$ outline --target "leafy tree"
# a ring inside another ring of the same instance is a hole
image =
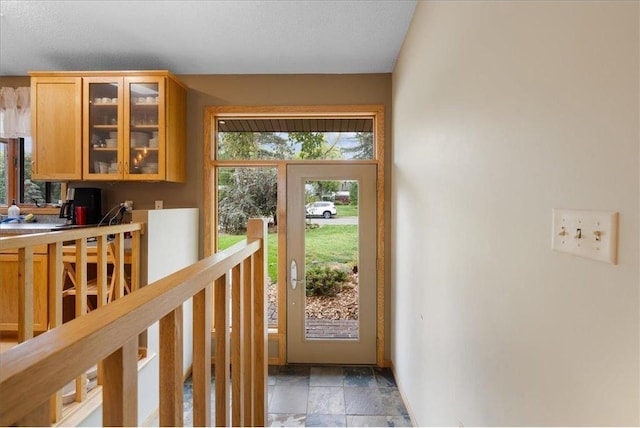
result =
[[[301,145],[299,156],[300,159],[336,159],[340,157],[339,149],[337,147],[339,139],[337,137],[334,142],[330,144],[326,141],[324,132],[292,132],[288,134],[288,136],[290,142]]]
[[[40,187],[41,183],[35,183],[27,178],[24,182],[24,203],[41,203],[45,201],[44,190],[44,184],[42,183],[42,188]]]
[[[236,168],[231,174],[229,183],[220,197],[218,217],[220,226],[224,232],[236,234],[244,232],[249,218],[263,216],[276,218],[277,198],[277,172],[275,168]]]
[[[354,137],[358,140],[358,144],[353,147],[347,148],[342,149],[343,153],[352,154],[353,159],[374,159],[374,155],[373,132],[358,132]]]
[[[268,158],[275,159],[294,159],[294,149],[292,144],[287,140],[273,133],[263,132],[261,133],[257,133],[258,142],[263,149]]]
[[[220,159],[256,159],[259,147],[254,132],[227,132],[221,134],[220,143],[218,149],[218,155]]]
[[[23,202],[28,203],[34,203],[36,202],[41,203],[45,202],[45,195],[46,191],[45,182],[34,182],[31,180],[32,172],[32,164],[31,160],[32,156],[30,152],[25,153],[24,170],[24,195]]]
[[[225,132],[219,137],[218,157],[223,160],[234,159],[242,160],[265,159],[289,159],[293,157],[293,147],[283,138],[273,133],[261,132]]]

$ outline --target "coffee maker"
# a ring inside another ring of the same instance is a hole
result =
[[[66,201],[62,204],[59,217],[66,219],[66,224],[71,225],[77,224],[76,213],[76,208],[81,206],[86,207],[86,224],[91,225],[96,225],[100,222],[102,215],[102,196],[101,189],[97,188],[79,188],[69,187],[67,190]]]

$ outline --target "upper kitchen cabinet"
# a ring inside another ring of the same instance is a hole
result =
[[[103,180],[167,181],[186,182],[186,88],[168,71],[149,71],[129,72],[78,72],[82,80],[81,114],[82,134],[79,144],[82,154],[82,180]],[[61,72],[66,76],[77,73]]]
[[[82,178],[82,81],[80,77],[74,76],[51,76],[31,77],[32,139],[33,143],[32,152],[32,178],[40,180],[76,180]]]

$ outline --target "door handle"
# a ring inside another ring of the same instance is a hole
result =
[[[290,280],[291,288],[295,290],[298,284],[302,284],[306,281],[302,280],[298,280],[297,277],[297,264],[295,260],[296,259],[292,259],[290,267]]]

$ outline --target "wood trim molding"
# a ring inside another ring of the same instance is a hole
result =
[[[291,164],[311,163],[324,164],[344,163],[357,164],[374,164],[378,165],[377,182],[377,282],[376,288],[377,298],[376,312],[377,316],[376,328],[377,344],[376,360],[379,367],[386,366],[385,357],[385,274],[386,270],[385,251],[386,237],[385,194],[385,140],[384,105],[311,105],[289,106],[210,106],[205,108],[204,117],[204,240],[205,256],[212,254],[217,240],[216,213],[215,202],[218,198],[215,171],[217,167],[278,167],[278,226],[286,225],[286,186],[279,183],[286,178],[286,165]],[[374,119],[374,137],[376,160],[321,161],[277,160],[226,161],[215,160],[214,139],[217,134],[217,119],[230,117],[277,118],[322,117],[340,118],[347,117],[369,117]],[[278,312],[279,316],[277,336],[280,362],[285,362],[286,322],[285,288],[278,291]],[[279,255],[286,254],[286,228],[279,238]],[[279,257],[278,278],[286,276],[286,257]]]

